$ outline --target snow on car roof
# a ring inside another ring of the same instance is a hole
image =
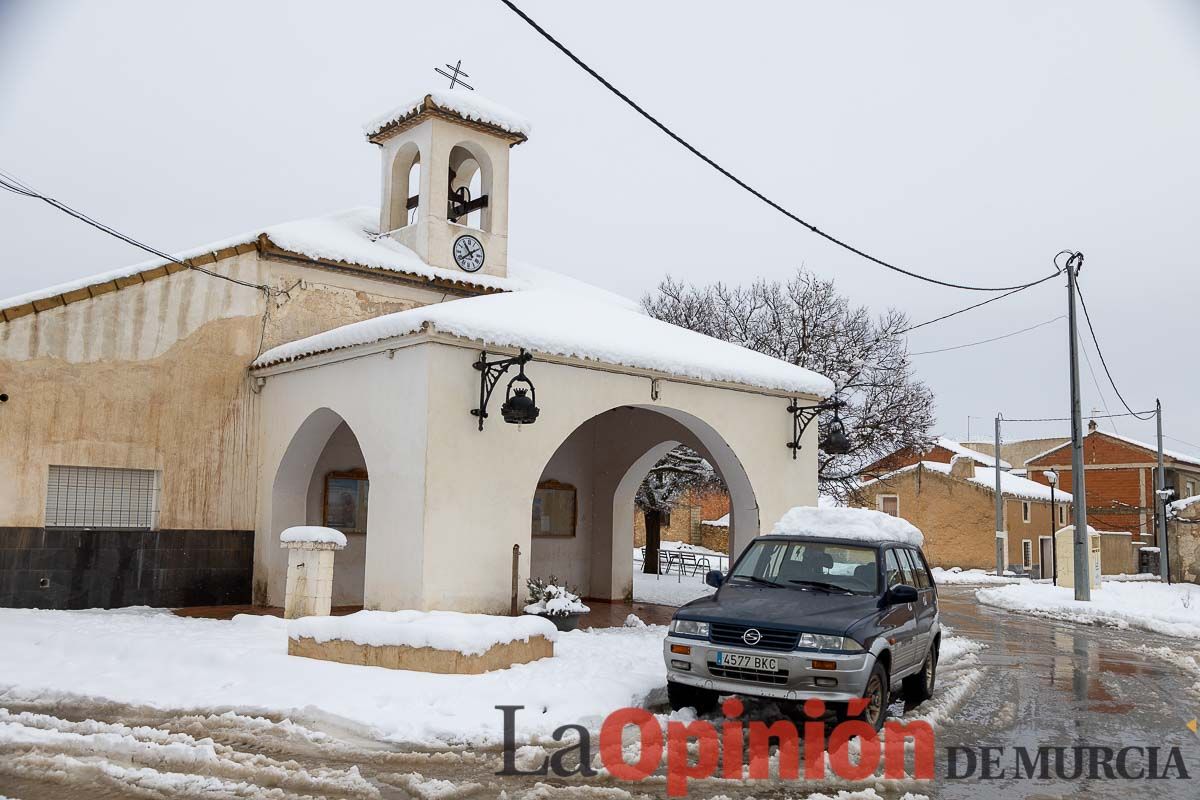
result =
[[[643,369],[710,382],[730,382],[821,397],[832,395],[833,382],[815,372],[743,347],[682,328],[616,304],[597,302],[576,292],[544,289],[473,297],[419,307],[350,324],[270,349],[254,362],[254,367],[264,367],[317,354],[401,337],[427,328],[492,345],[524,348],[532,352],[556,355]]]
[[[798,506],[791,509],[777,522],[772,530],[772,535],[787,535],[877,543],[893,542],[918,546],[923,545],[924,537],[920,530],[904,519],[877,511],[866,509]]]

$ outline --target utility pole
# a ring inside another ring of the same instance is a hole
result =
[[[1069,358],[1071,409],[1072,453],[1072,481],[1071,490],[1074,508],[1074,570],[1075,600],[1082,601],[1091,601],[1090,574],[1090,543],[1088,533],[1085,477],[1078,354],[1078,337],[1076,307],[1076,279],[1084,261],[1083,253],[1075,252],[1067,259],[1066,270],[1068,279],[1069,325]]]
[[[1160,571],[1161,580],[1165,583],[1170,583],[1169,568],[1169,552],[1168,554],[1166,508],[1167,494],[1165,482],[1162,412],[1160,400],[1156,399],[1157,437],[1157,475],[1155,496],[1157,545],[1159,549]]]
[[[1007,536],[1004,526],[1003,511],[1003,498],[1001,482],[1000,454],[1001,450],[1001,426],[1002,414],[998,413],[995,419],[994,442],[995,503],[996,559],[996,576],[1002,576],[1007,566],[1004,557],[1006,549],[1005,545]]]

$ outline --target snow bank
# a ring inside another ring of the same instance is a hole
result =
[[[288,635],[294,638],[307,637],[322,643],[333,639],[349,640],[361,645],[425,647],[457,651],[465,655],[481,655],[495,645],[518,641],[528,641],[531,636],[540,635],[551,641],[557,641],[558,631],[550,621],[534,616],[505,617],[444,611],[425,612],[409,610],[391,612],[365,610],[343,616],[317,616],[300,618],[288,622]]]
[[[981,569],[963,569],[959,567],[953,567],[946,569],[939,567],[933,567],[931,571],[935,584],[942,585],[971,585],[994,584],[1010,584],[1024,579],[1010,573],[998,576],[992,572]]]
[[[471,90],[463,89],[434,89],[367,122],[363,127],[364,134],[369,137],[393,122],[402,119],[419,110],[428,98],[439,108],[452,112],[465,119],[491,125],[511,133],[522,135],[528,138],[532,132],[532,126],[529,120],[514,111]]]
[[[495,704],[525,705],[516,722],[519,741],[549,737],[558,726],[570,723],[597,725],[603,716],[620,707],[640,704],[649,693],[666,685],[661,651],[665,627],[617,628],[559,634],[554,657],[479,675],[447,675],[342,664],[287,656],[287,622],[278,618],[241,615],[230,621],[178,617],[168,612],[128,614],[99,611],[75,612],[0,608],[4,647],[0,649],[0,684],[7,699],[76,702],[82,696],[165,709],[217,709],[286,715],[299,722],[312,719],[355,723],[375,739],[434,747],[446,745],[493,746],[502,742],[502,717]]]
[[[1093,590],[1091,602],[1075,601],[1073,589],[1038,583],[1027,583],[978,590],[975,595],[981,603],[1016,612],[1083,623],[1108,625],[1123,628],[1132,627],[1181,638],[1200,639],[1200,587],[1189,584],[1165,584],[1142,581],[1133,582],[1105,581],[1100,589]]]
[[[331,528],[316,526],[296,526],[285,529],[280,535],[280,542],[285,543],[307,542],[333,544],[344,547],[348,544],[345,535],[340,531]]]
[[[786,512],[773,528],[772,534],[805,536],[873,542],[896,542],[919,546],[923,545],[923,533],[906,520],[873,510],[850,508],[821,508],[798,506]]]
[[[353,323],[273,348],[253,362],[257,368],[311,355],[400,337],[430,326],[435,330],[492,345],[524,348],[530,351],[649,370],[706,381],[730,382],[821,397],[832,395],[833,385],[829,379],[803,368],[745,348],[684,329],[616,305],[592,302],[588,297],[549,288],[468,298],[425,306]]]

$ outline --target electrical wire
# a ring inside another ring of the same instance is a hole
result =
[[[1064,319],[1066,315],[1060,315],[1052,319],[1006,334],[970,343],[949,347],[926,351],[910,353],[909,356],[915,356],[940,353],[963,349],[998,341],[1005,339],[1043,327],[1057,321]]]
[[[1143,421],[1153,417],[1154,412],[1150,412],[1147,416],[1142,416],[1133,410],[1121,394],[1109,369],[1098,341],[1078,279],[1076,279],[1076,290],[1093,343],[1105,373],[1114,392],[1122,404],[1131,415]]]
[[[126,243],[177,265],[246,287],[262,291],[268,296],[287,295],[286,290],[282,290],[263,284],[258,284],[229,276],[183,261],[165,252],[144,243],[88,216],[68,205],[35,190],[0,169],[0,187],[16,194],[40,200],[66,214]]]
[[[993,287],[974,286],[936,279],[890,263],[868,253],[859,248],[820,229],[759,191],[705,154],[643,108],[587,64],[510,0],[499,0],[507,7],[568,58],[636,112],[685,149],[722,175],[770,207],[833,244],[887,269],[934,285],[971,291],[992,292],[1008,292],[1028,288],[1054,276],[1015,286]]]
[[[1003,417],[1003,422],[1031,423],[1048,422],[1071,422],[1071,417],[1051,418],[1013,418]],[[1147,412],[1135,412],[1099,415],[1089,415],[1089,419],[1107,419],[1133,416],[1137,417],[1139,413],[1146,413],[1153,414],[1156,412],[1152,410]]]
[[[1030,284],[1010,291],[937,317],[908,327],[896,332],[896,335],[901,335],[945,320],[1008,297],[1057,277],[1061,272],[1056,272]]]

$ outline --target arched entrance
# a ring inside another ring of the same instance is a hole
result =
[[[691,414],[659,406],[625,406],[604,412],[583,422],[561,443],[543,469],[531,500],[533,524],[529,576],[544,578],[553,575],[591,598],[609,600],[634,600],[634,499],[638,486],[662,456],[682,443],[702,456],[723,479],[731,495],[729,552],[736,555],[759,530],[758,506],[748,476],[733,451],[714,428]]]
[[[363,606],[366,557],[367,515],[369,511],[369,471],[357,437],[349,425],[340,415],[328,408],[320,408],[310,414],[293,435],[273,480],[270,533],[274,542],[268,542],[268,552],[275,568],[269,570],[268,602],[277,606],[282,603],[284,589],[282,579],[286,572],[286,552],[278,546],[271,548],[285,528],[297,525],[320,525],[341,530],[347,537],[347,546],[335,556],[332,602],[334,606]]]

